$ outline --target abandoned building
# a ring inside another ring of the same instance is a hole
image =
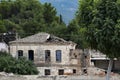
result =
[[[81,50],[77,50],[75,49],[76,45],[77,44],[71,41],[66,41],[63,39],[47,33],[39,33],[37,34],[20,39],[13,41],[10,42],[10,52],[12,55],[12,56],[17,58],[25,56],[23,57],[25,57],[29,60],[33,61],[40,71],[40,74],[43,75],[63,75],[80,74],[81,72],[81,57],[82,52]]]

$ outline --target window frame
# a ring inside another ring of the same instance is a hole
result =
[[[35,51],[33,50],[28,50],[28,60],[33,61],[34,61]]]
[[[56,62],[62,62],[62,51],[60,50],[56,50]],[[58,51],[59,51],[59,52],[58,53]]]
[[[51,75],[51,70],[49,69],[45,69],[44,71],[44,75]]]
[[[58,69],[58,75],[64,75],[64,69]]]
[[[45,62],[51,62],[51,51],[49,50],[45,50]],[[49,59],[47,59],[48,56]]]
[[[77,72],[77,70],[75,69],[73,69],[73,74],[76,74]]]
[[[17,53],[18,58],[23,57],[23,50],[18,50]]]

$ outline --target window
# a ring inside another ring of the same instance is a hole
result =
[[[50,62],[51,60],[50,50],[45,50],[45,60],[46,62]]]
[[[34,60],[34,51],[33,50],[29,50],[28,53],[28,59],[32,61]]]
[[[18,50],[18,58],[22,57],[23,55],[23,50]]]
[[[50,75],[50,69],[45,69],[45,75]]]
[[[56,50],[56,62],[61,62],[61,50]]]
[[[76,69],[73,69],[73,73],[75,74],[76,73]]]
[[[58,73],[59,71],[59,75],[64,75],[64,69],[59,69]]]

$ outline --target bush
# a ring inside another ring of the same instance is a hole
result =
[[[13,58],[11,55],[5,52],[0,52],[0,71],[4,71],[10,73],[11,72],[16,74],[29,75],[38,74],[38,70],[37,69],[33,63],[33,62],[30,61],[23,57],[22,57],[18,59]]]

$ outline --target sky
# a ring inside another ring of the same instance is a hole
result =
[[[57,9],[57,14],[60,15],[61,14],[63,18],[63,20],[67,25],[69,22],[70,21],[75,17],[75,14],[78,8],[78,0],[40,0],[41,3],[49,2],[50,3]]]

